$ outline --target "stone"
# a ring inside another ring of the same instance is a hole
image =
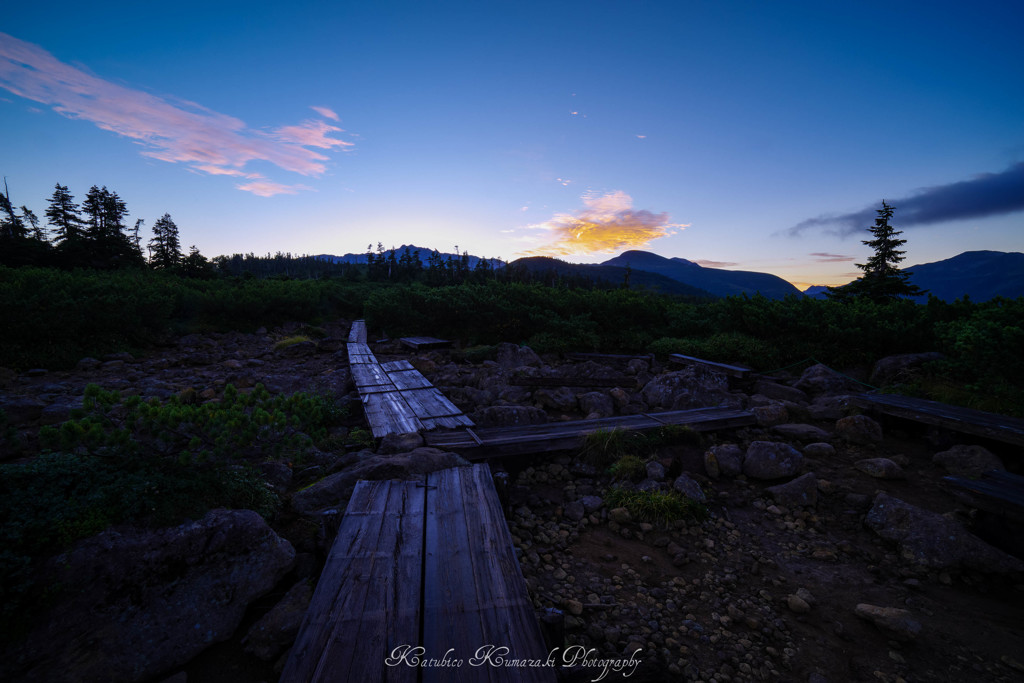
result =
[[[780,442],[756,441],[751,443],[747,450],[743,463],[743,473],[747,476],[755,479],[770,480],[794,476],[799,473],[803,462],[803,455],[798,451],[788,444]]]
[[[701,407],[726,405],[738,406],[740,402],[738,398],[729,392],[728,380],[726,376],[693,367],[689,367],[683,370],[664,373],[653,378],[645,384],[641,392],[644,402],[653,409],[681,410]]]
[[[579,501],[584,507],[587,514],[592,514],[601,508],[604,503],[603,498],[595,495],[588,495],[581,498]]]
[[[619,524],[625,524],[630,522],[632,518],[628,510],[624,507],[619,507],[609,510],[609,518],[610,520]]]
[[[823,442],[816,442],[804,446],[803,449],[804,454],[808,457],[815,458],[828,458],[835,455],[835,448],[831,444]]]
[[[921,629],[921,624],[913,618],[908,610],[890,607],[883,607],[860,602],[855,608],[854,613],[859,617],[871,622],[888,636],[900,641],[909,642],[914,640],[919,636]]]
[[[102,364],[100,360],[90,357],[86,357],[81,359],[80,359],[76,366],[76,371],[91,371],[99,368]]]
[[[960,476],[977,477],[986,471],[995,470],[1006,470],[1001,459],[982,446],[976,445],[955,445],[948,450],[937,453],[933,458],[933,463],[942,467],[951,474]]]
[[[706,501],[706,497],[704,492],[699,484],[691,478],[685,474],[682,474],[673,481],[673,489],[677,491],[687,498],[702,503]]]
[[[316,342],[310,340],[306,340],[286,345],[276,350],[277,354],[284,358],[296,358],[312,356],[317,352],[317,346]]]
[[[391,433],[386,435],[382,438],[379,446],[377,452],[384,455],[410,452],[423,445],[424,441],[423,437],[417,432],[408,432],[404,433]]]
[[[849,409],[850,403],[850,397],[847,395],[823,395],[815,398],[813,402],[807,407],[808,416],[813,420],[820,421],[834,421],[840,419],[846,415]]]
[[[789,424],[780,424],[772,427],[770,431],[784,438],[802,442],[826,442],[832,437],[828,432],[818,427],[808,424],[791,423]]]
[[[872,477],[883,479],[905,479],[905,474],[902,468],[895,462],[887,458],[872,458],[860,460],[854,463],[854,467],[858,470],[867,474]]]
[[[766,490],[771,494],[776,503],[789,507],[813,507],[817,504],[818,484],[816,475],[811,471],[786,483],[770,487]]]
[[[649,363],[643,359],[635,358],[627,362],[626,369],[627,375],[636,376],[648,372],[649,368]]]
[[[355,484],[361,479],[370,480],[400,479],[405,480],[425,480],[425,474],[452,467],[469,465],[468,461],[455,454],[428,447],[420,447],[408,453],[393,455],[372,455],[353,466],[325,477],[319,481],[293,494],[291,501],[293,508],[300,513],[312,515],[326,508],[344,507],[350,497]]]
[[[759,426],[765,427],[769,427],[787,422],[790,418],[786,408],[783,404],[776,402],[771,402],[766,405],[754,406],[750,410],[754,415]]]
[[[533,406],[505,405],[503,406],[491,406],[478,410],[471,415],[473,420],[479,427],[498,427],[537,424],[545,424],[548,420],[547,413],[540,408]]]
[[[986,573],[998,573],[1017,572],[1024,570],[1024,562],[989,545],[972,534],[960,522],[940,514],[914,506],[880,491],[875,498],[865,520],[865,525],[881,537],[896,543],[905,558],[923,566],[935,569],[947,569],[964,566]]]
[[[802,614],[810,612],[811,608],[807,602],[799,596],[791,594],[787,598],[787,605],[789,609],[795,613]]]
[[[183,666],[210,645],[229,639],[241,622],[250,603],[273,588],[293,566],[296,551],[273,531],[256,512],[245,510],[213,510],[199,521],[168,529],[108,531],[80,542],[48,563],[43,571],[46,584],[63,586],[48,618],[42,618],[19,648],[16,661],[6,660],[4,666],[14,665],[16,675],[6,679],[50,681],[54,683],[108,680],[142,682]]]
[[[614,406],[613,399],[607,394],[596,391],[581,394],[578,398],[578,402],[581,412],[588,415],[595,414],[599,417],[611,417],[614,413]]]
[[[732,478],[741,474],[743,467],[744,453],[738,445],[732,444],[724,444],[711,447],[704,453],[704,464],[707,475],[713,479],[723,476]]]
[[[45,403],[34,397],[16,396],[0,397],[0,408],[6,416],[8,423],[12,425],[20,425],[38,420],[46,407]]]
[[[314,583],[305,579],[295,584],[273,608],[250,628],[242,642],[245,651],[265,661],[271,661],[275,659],[294,642],[312,598],[314,590]]]
[[[561,387],[553,388],[546,387],[540,388],[533,392],[533,399],[541,408],[548,408],[562,412],[574,412],[577,408],[577,401],[576,396],[571,390],[566,387]]]
[[[791,401],[795,403],[808,403],[808,397],[802,390],[782,384],[765,380],[760,380],[755,383],[754,389],[754,393],[763,395],[771,399],[780,400]]]
[[[577,522],[583,519],[587,513],[583,504],[578,501],[574,501],[565,504],[563,508],[563,516],[571,521]]]
[[[655,460],[647,462],[645,466],[646,468],[646,474],[647,478],[662,481],[666,476],[666,469],[663,464]]]
[[[609,395],[612,399],[616,408],[621,409],[628,405],[630,402],[630,394],[620,387],[615,387],[609,390]]]
[[[811,396],[828,395],[833,395],[847,392],[857,387],[857,383],[822,364],[817,364],[806,369],[794,386]]]
[[[540,358],[531,348],[510,343],[500,343],[496,351],[496,359],[499,366],[507,370],[511,370],[516,368],[525,366],[530,367],[541,367],[543,364]]]
[[[904,354],[888,356],[877,361],[868,380],[870,384],[879,387],[907,382],[912,379],[916,371],[926,363],[944,359],[944,355],[937,352],[928,352],[924,353]]]
[[[881,425],[874,419],[865,415],[853,415],[837,420],[835,432],[838,436],[851,443],[862,445],[875,445],[882,442],[883,436]]]
[[[72,411],[83,407],[83,397],[77,397],[65,398],[46,406],[41,412],[39,418],[40,425],[51,425],[65,422],[71,419]]]

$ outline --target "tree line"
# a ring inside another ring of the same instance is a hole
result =
[[[186,274],[201,276],[212,271],[209,263],[193,245],[188,255],[182,253],[178,228],[168,212],[154,222],[144,253],[141,234],[146,222],[140,218],[130,225],[127,204],[116,192],[93,184],[80,204],[67,186],[57,183],[44,212],[45,224],[37,214],[25,205],[15,208],[5,181],[4,191],[0,196],[0,265],[98,269],[105,270],[148,266],[158,270],[178,270]]]

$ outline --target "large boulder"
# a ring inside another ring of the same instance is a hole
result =
[[[63,682],[146,681],[182,666],[208,647],[232,637],[250,603],[273,588],[293,566],[296,551],[273,531],[256,512],[245,510],[214,510],[198,521],[159,531],[109,531],[81,542],[49,563],[45,570],[45,582],[60,587],[56,603],[14,653],[0,657],[0,678],[5,680]]]
[[[788,507],[814,507],[817,503],[817,496],[818,492],[816,475],[811,471],[786,483],[770,487],[766,490],[771,494],[775,502]]]
[[[699,368],[690,367],[683,370],[665,373],[653,378],[645,384],[641,392],[644,402],[653,409],[681,410],[708,406],[739,405],[739,399],[728,391],[728,377]]]
[[[446,468],[469,465],[468,461],[456,454],[429,447],[420,447],[408,453],[393,455],[379,455],[367,458],[352,467],[330,475],[292,495],[292,507],[300,513],[312,515],[327,508],[344,508],[358,480],[425,480],[426,474]]]
[[[245,651],[265,661],[272,661],[294,642],[314,593],[314,587],[311,581],[304,579],[296,583],[276,605],[250,628],[243,641]]]
[[[600,418],[613,416],[614,412],[614,404],[612,399],[608,394],[597,391],[594,391],[582,394],[578,398],[580,410],[583,414],[589,417],[596,417]]]
[[[382,438],[377,452],[385,455],[409,452],[424,445],[424,438],[417,432],[408,432],[404,433],[389,433]]]
[[[799,389],[783,384],[766,380],[760,380],[755,383],[754,390],[754,394],[759,394],[772,399],[783,401],[790,401],[796,403],[806,403],[808,400],[806,393]]]
[[[958,522],[941,514],[913,506],[881,491],[876,497],[865,519],[865,524],[881,537],[897,543],[906,559],[930,568],[945,569],[964,566],[984,572],[997,573],[1024,571],[1024,562],[989,545],[972,534]]]
[[[704,464],[707,475],[716,480],[719,476],[734,477],[742,473],[744,456],[742,449],[737,444],[723,444],[710,447],[704,454]]]
[[[1000,458],[981,446],[977,445],[955,445],[948,450],[938,453],[933,457],[933,463],[942,467],[951,474],[962,476],[976,477],[987,471],[994,470],[1006,470]]]
[[[794,386],[811,396],[832,395],[846,393],[857,388],[857,384],[851,379],[822,364],[817,364],[806,369]]]
[[[577,406],[577,401],[575,393],[566,387],[550,388],[547,387],[538,389],[533,392],[533,400],[541,407],[563,412],[572,412],[576,410]]]
[[[751,443],[747,450],[743,464],[743,473],[750,478],[765,480],[771,480],[792,477],[799,474],[803,461],[803,455],[787,443],[763,441],[756,441]]]
[[[511,370],[516,368],[525,366],[530,367],[541,367],[543,364],[540,358],[531,348],[510,343],[500,343],[497,348],[496,355],[498,365],[507,370]]]
[[[875,365],[869,378],[870,384],[878,387],[900,383],[909,380],[914,372],[926,363],[943,359],[944,355],[937,352],[927,352],[925,353],[903,354],[890,356],[880,359]]]
[[[887,458],[880,457],[860,460],[854,463],[854,467],[858,470],[872,477],[882,479],[906,479],[905,473],[899,464]]]
[[[831,439],[831,435],[826,431],[813,425],[801,423],[776,424],[770,431],[784,438],[805,443],[822,442],[826,442]]]
[[[838,436],[851,443],[862,445],[875,445],[882,442],[883,436],[881,425],[874,419],[865,415],[853,415],[837,420],[835,432]]]

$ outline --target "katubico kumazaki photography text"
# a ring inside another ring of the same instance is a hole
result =
[[[600,658],[597,650],[577,645],[561,648],[554,648],[545,659],[513,657],[507,646],[481,645],[467,658],[461,656],[451,647],[441,656],[429,656],[423,646],[401,645],[394,648],[385,660],[387,666],[404,666],[426,668],[452,668],[491,666],[500,668],[579,667],[600,670],[592,682],[601,681],[613,672],[622,673],[623,677],[630,677],[642,661],[636,657],[639,649],[624,658]]]

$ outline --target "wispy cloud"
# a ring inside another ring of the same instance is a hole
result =
[[[266,180],[256,180],[252,182],[243,184],[237,184],[236,188],[242,190],[264,197],[274,196],[280,194],[296,194],[300,191],[313,189],[307,186],[299,184],[295,185],[286,185]]]
[[[720,268],[732,267],[740,264],[737,262],[730,262],[702,259],[698,259],[693,262],[703,267]]]
[[[892,223],[896,226],[930,225],[947,221],[986,217],[1024,211],[1024,162],[1020,162],[999,173],[985,173],[968,180],[937,186],[923,188],[902,199],[886,199],[897,210]],[[866,230],[873,224],[878,205],[852,213],[821,216],[805,220],[784,232],[791,236],[798,236],[810,229],[824,228],[843,237]]]
[[[308,120],[292,126],[284,126],[268,132],[250,128],[240,119],[212,111],[195,103],[164,98],[108,81],[60,61],[38,46],[0,32],[0,86],[21,97],[50,106],[55,111],[69,118],[89,121],[98,127],[143,144],[145,156],[171,163],[183,163],[201,173],[242,177],[255,180],[263,179],[262,175],[245,171],[244,167],[252,161],[267,161],[286,171],[306,176],[323,175],[329,157],[319,150],[350,147],[352,143],[329,136],[342,130],[321,120]],[[266,181],[236,185],[240,189],[265,196],[309,188]],[[337,121],[337,113],[322,107],[313,107],[322,116]]]
[[[853,260],[853,256],[838,254],[833,254],[821,252],[816,252],[808,254],[813,257],[815,262],[844,262]]]
[[[524,253],[530,255],[566,256],[575,254],[612,253],[626,249],[644,247],[654,240],[672,234],[688,225],[671,223],[667,213],[656,214],[645,210],[633,210],[633,199],[621,190],[600,196],[586,196],[582,198],[585,208],[573,214],[558,214],[544,223],[529,226],[530,229],[547,231],[550,237],[548,243]]]
[[[323,117],[336,121],[341,120],[338,114],[329,108],[325,107],[317,106],[313,106],[310,108]]]

